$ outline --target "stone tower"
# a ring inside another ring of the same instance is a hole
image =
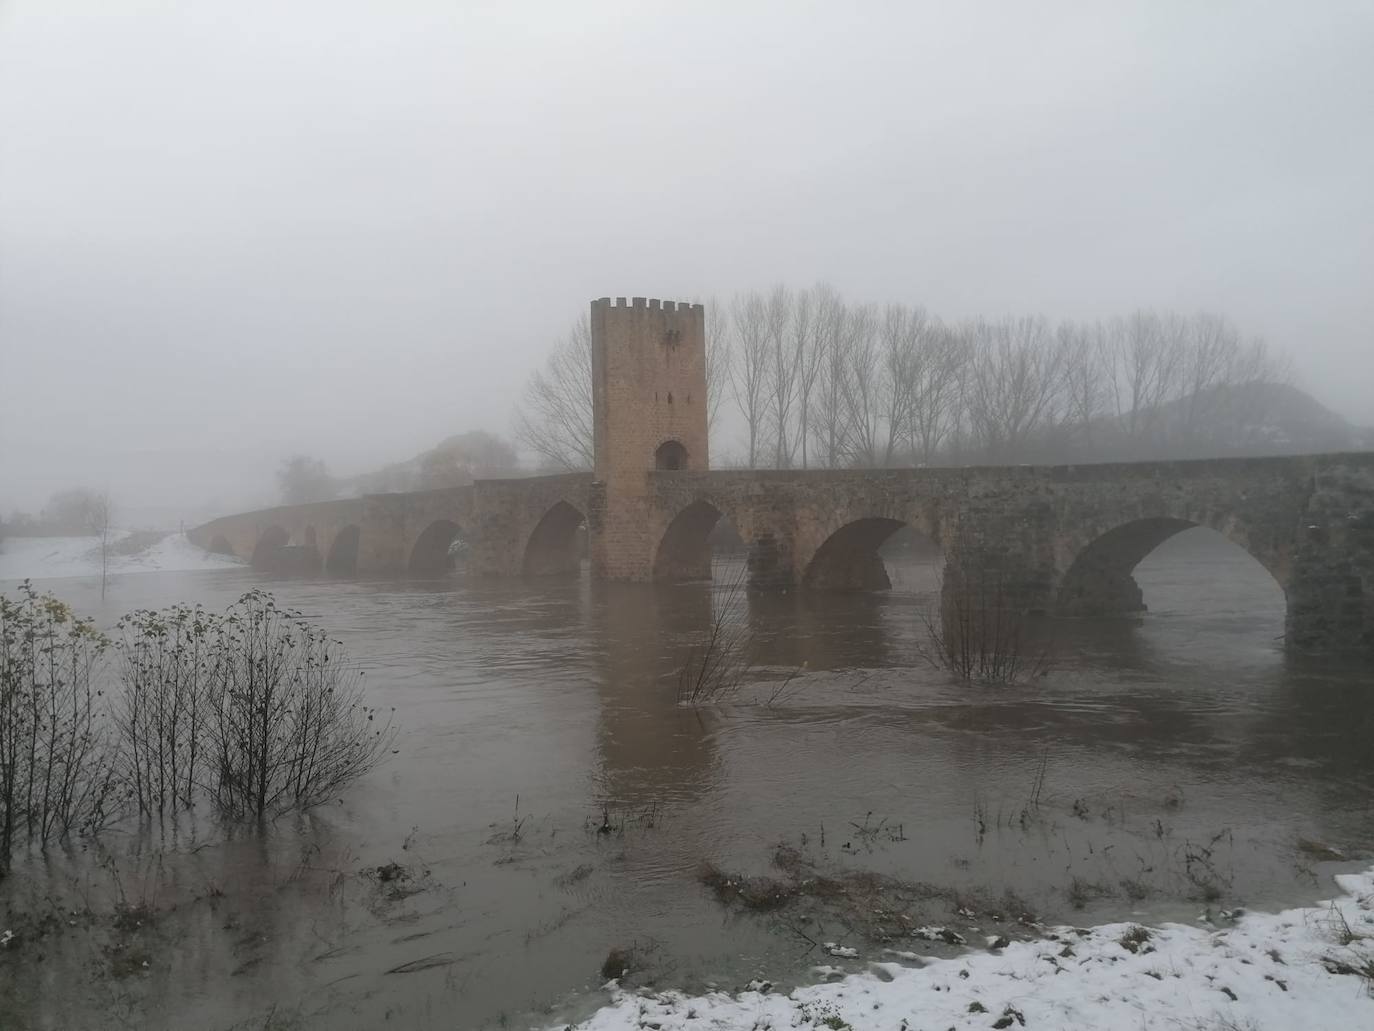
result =
[[[625,298],[592,300],[591,317],[595,482],[588,521],[593,576],[615,579],[649,579],[656,539],[650,532],[650,515],[645,500],[650,472],[705,472],[709,467],[703,305],[636,297],[628,305]]]

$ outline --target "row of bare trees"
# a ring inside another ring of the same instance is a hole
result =
[[[739,442],[713,451],[745,467],[840,467],[1160,457],[1262,448],[1263,416],[1275,389],[1291,380],[1290,363],[1259,340],[1248,340],[1221,315],[1142,311],[1104,322],[1055,322],[1032,316],[945,323],[919,306],[855,304],[823,284],[799,291],[782,286],[738,294],[726,304],[707,304],[708,409],[714,436],[724,422]],[[518,419],[518,438],[550,470],[588,469],[593,461],[590,331],[584,317],[531,378]]]
[[[1258,340],[1245,340],[1225,318],[1204,313],[1190,317],[1147,311],[1100,323],[1051,322],[1038,316],[946,324],[918,306],[849,304],[833,288],[823,285],[797,292],[784,287],[736,295],[729,307],[728,333],[715,347],[728,371],[729,395],[744,427],[743,465],[806,468],[1108,457],[1132,458],[1236,448],[1261,419],[1267,389],[1290,380],[1289,363]]]

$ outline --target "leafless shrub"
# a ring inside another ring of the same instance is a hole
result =
[[[1028,682],[1049,672],[1049,656],[1045,648],[1037,648],[1029,638],[1027,619],[1002,570],[951,563],[944,575],[938,609],[926,611],[922,616],[926,638],[920,649],[925,658],[937,668],[947,670],[966,682],[1009,685]]]
[[[225,655],[219,644],[222,631],[219,617],[200,608],[176,605],[162,611],[138,610],[119,622],[120,678],[123,690],[114,718],[121,741],[119,767],[142,816],[190,808],[203,776],[205,736],[213,687],[222,682]]]
[[[372,769],[386,754],[395,736],[391,721],[363,703],[362,674],[349,663],[340,644],[290,610],[279,608],[269,594],[252,590],[222,616],[186,606],[135,612],[120,622],[122,698],[114,719],[120,742],[116,766],[142,816],[159,815],[194,806],[199,796],[209,797],[224,816],[265,819],[289,808],[306,808],[323,802],[341,787]]]
[[[8,872],[12,851],[22,840],[42,846],[99,830],[106,823],[115,801],[115,778],[96,675],[108,642],[89,621],[76,618],[68,607],[49,594],[39,595],[26,580],[16,601],[0,595],[0,876]]]
[[[1075,875],[1071,879],[1067,894],[1071,905],[1076,909],[1084,909],[1089,902],[1099,899],[1111,897],[1114,893],[1111,887],[1085,879]]]
[[[345,784],[374,768],[386,754],[395,736],[391,721],[363,703],[361,674],[347,663],[341,646],[295,612],[278,607],[270,594],[252,590],[224,615],[218,646],[223,651],[223,678],[214,695],[208,733],[214,801],[229,816],[264,818],[289,808],[318,805]]]
[[[740,613],[744,600],[747,571],[740,570],[716,600],[711,622],[679,671],[677,679],[677,700],[679,704],[691,705],[710,704],[736,693],[748,674],[750,663],[748,654],[749,634]]]

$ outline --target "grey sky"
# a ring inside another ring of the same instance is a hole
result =
[[[856,299],[920,302],[945,318],[1018,312],[1093,318],[1144,305],[1217,310],[1296,353],[1304,385],[1351,419],[1374,420],[1374,3],[657,4],[195,2],[20,0],[0,4],[0,508],[36,508],[56,487],[107,484],[123,502],[184,513],[267,498],[279,458],[303,450],[348,473],[407,456],[451,433],[480,426],[506,432],[523,379],[591,297],[609,294],[685,297],[825,278]]]

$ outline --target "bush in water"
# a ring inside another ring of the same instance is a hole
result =
[[[291,611],[279,608],[269,594],[252,590],[227,612],[221,623],[222,677],[214,686],[208,730],[208,758],[213,768],[213,796],[221,812],[234,817],[266,817],[293,807],[309,807],[326,800],[335,790],[375,767],[387,753],[395,734],[389,718],[379,719],[377,709],[363,705],[362,674],[347,664],[341,645]]]
[[[347,659],[340,644],[262,591],[248,592],[222,616],[182,605],[133,613],[119,622],[117,673],[112,677],[103,658],[111,642],[51,595],[38,595],[26,581],[16,601],[0,595],[0,877],[6,873],[15,847],[24,842],[42,845],[101,830],[126,800],[142,816],[163,815],[208,800],[226,817],[263,819],[292,808],[314,807],[384,759],[396,735],[391,720],[363,702],[362,675]],[[118,680],[118,691],[105,690],[106,679]],[[112,712],[105,702],[111,694],[116,699]]]
[[[0,595],[0,876],[7,874],[13,849],[22,842],[43,846],[82,833],[94,833],[107,823],[118,788],[107,717],[98,683],[108,642],[89,621],[76,618],[68,607],[49,594],[39,595],[26,580],[16,601]]]

